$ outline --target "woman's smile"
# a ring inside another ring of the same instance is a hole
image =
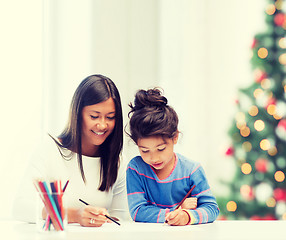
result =
[[[98,132],[93,130],[91,130],[93,133],[100,136],[105,134],[106,132],[107,131],[102,132]]]

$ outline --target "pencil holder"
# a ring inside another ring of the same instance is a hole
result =
[[[41,232],[46,232],[55,231],[62,232],[66,230],[67,224],[67,212],[65,208],[65,198],[63,193],[44,193],[40,192],[42,193],[38,193],[37,214],[37,229]]]
[[[67,222],[67,213],[64,193],[66,188],[69,181],[67,181],[63,188],[61,180],[52,181],[48,181],[36,179],[33,182],[38,194],[37,201],[37,217],[36,222],[38,230],[42,232],[63,232],[66,230]]]

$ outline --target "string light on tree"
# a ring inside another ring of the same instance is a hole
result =
[[[252,170],[252,168],[250,164],[248,163],[243,163],[241,167],[241,171],[246,175],[250,174]]]
[[[229,212],[235,212],[237,208],[237,206],[236,202],[232,201],[230,201],[228,202],[226,207]]]
[[[275,180],[278,182],[283,182],[285,179],[285,174],[281,171],[276,171],[274,175]]]

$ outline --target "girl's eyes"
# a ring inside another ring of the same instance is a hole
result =
[[[90,115],[91,118],[93,119],[97,119],[98,117],[99,116],[94,116]]]
[[[150,151],[147,150],[141,150],[142,153],[146,153]]]
[[[167,148],[165,147],[161,149],[156,149],[161,152],[165,150]],[[148,150],[141,150],[142,153],[148,153],[150,151]]]

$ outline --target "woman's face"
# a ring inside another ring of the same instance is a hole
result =
[[[83,108],[82,113],[82,155],[93,156],[97,154],[98,146],[100,146],[112,132],[115,126],[116,113],[114,99],[110,98],[105,101],[97,104],[86,106]]]

